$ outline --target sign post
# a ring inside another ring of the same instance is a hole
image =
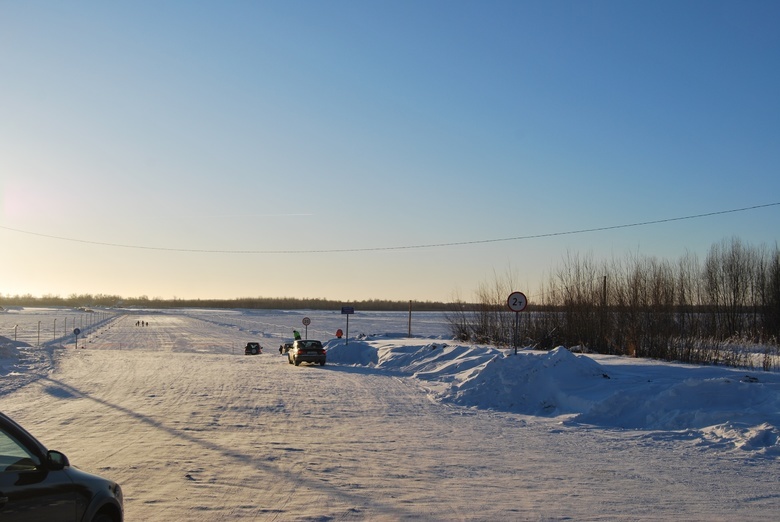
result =
[[[74,328],[73,332],[75,336],[75,348],[78,349],[78,336],[81,332],[82,331],[78,328]]]
[[[302,321],[302,323],[305,327],[305,338],[308,339],[308,325],[311,324],[311,321],[309,317],[304,317]]]
[[[515,322],[515,329],[513,339],[514,350],[516,356],[518,349],[519,326],[520,318],[520,313],[527,307],[527,297],[521,292],[516,291],[510,294],[507,300],[507,304],[510,309],[516,313]]]
[[[343,315],[347,315],[346,324],[346,333],[345,337],[346,337],[345,345],[348,345],[349,333],[349,315],[354,314],[354,307],[348,307],[344,306],[346,307],[342,307],[341,312]]]

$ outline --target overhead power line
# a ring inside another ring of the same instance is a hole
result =
[[[293,254],[316,253],[337,253],[391,251],[425,249],[518,241],[588,233],[638,227],[710,217],[720,215],[744,212],[776,206],[780,206],[780,202],[771,203],[685,216],[590,228],[510,237],[464,241],[393,246],[325,249],[283,250],[225,250],[176,248],[121,244],[63,237],[17,229],[0,225],[0,229],[35,236],[71,242],[119,248],[176,252],[223,254]]]

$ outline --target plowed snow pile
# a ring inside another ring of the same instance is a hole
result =
[[[371,366],[378,370],[412,376],[438,401],[468,407],[550,417],[562,416],[563,422],[635,430],[679,432],[681,437],[700,437],[703,444],[780,456],[780,379],[777,374],[718,367],[679,365],[608,356],[574,354],[562,347],[547,352],[522,350],[517,353],[486,347],[453,345],[380,336],[373,336],[346,344],[342,341],[332,341],[328,347],[329,361],[344,364]]]

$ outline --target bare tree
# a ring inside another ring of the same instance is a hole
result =
[[[527,314],[526,330],[533,345],[548,349],[558,345],[582,345],[593,351],[690,362],[752,366],[759,364],[749,350],[745,350],[746,342],[769,341],[774,344],[765,350],[761,367],[768,368],[778,366],[777,340],[780,336],[780,252],[777,247],[771,253],[763,246],[756,248],[744,245],[737,237],[713,245],[702,265],[695,255],[688,253],[676,262],[631,254],[620,260],[613,259],[609,264],[596,262],[590,254],[583,256],[567,252],[560,265],[541,287],[534,312]],[[451,319],[453,331],[459,337],[502,346],[509,345],[512,340],[513,314],[506,309],[506,296],[516,289],[511,272],[478,286],[476,305],[469,317],[463,310]]]

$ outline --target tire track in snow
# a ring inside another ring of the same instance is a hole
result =
[[[434,404],[416,384],[369,368],[292,366],[272,351],[260,356],[233,355],[231,347],[247,341],[243,333],[172,313],[149,315],[150,327],[135,327],[132,320],[113,327],[83,350],[56,350],[54,372],[3,396],[2,407],[48,445],[66,452],[76,466],[117,479],[126,491],[127,520],[167,520],[272,519],[468,520],[591,518],[654,519],[665,518],[708,519],[749,517],[770,519],[776,511],[777,465],[773,462],[752,462],[747,476],[743,463],[698,451],[694,443],[655,441],[638,435],[573,428],[530,417]]]

